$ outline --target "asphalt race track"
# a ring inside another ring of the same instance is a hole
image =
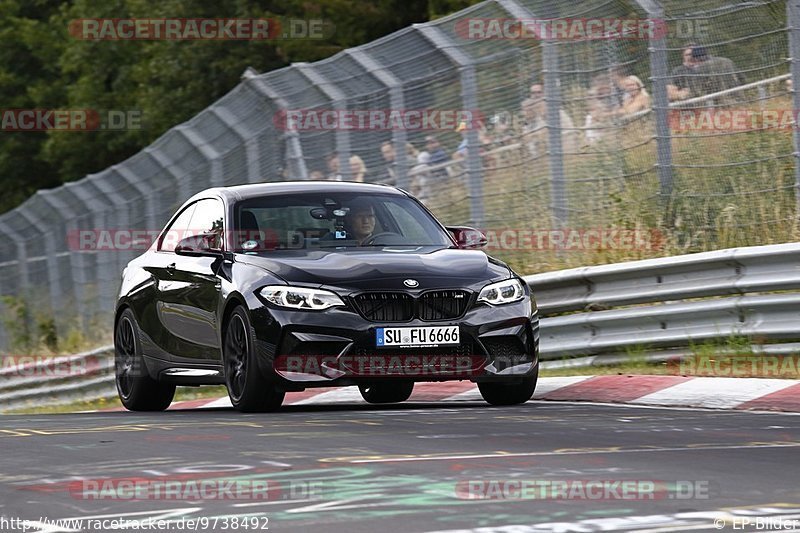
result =
[[[384,407],[356,405],[288,406],[276,414],[241,414],[229,409],[185,410],[146,415],[124,412],[0,417],[0,532],[23,531],[22,518],[27,531],[95,531],[100,520],[141,520],[142,528],[124,527],[120,531],[156,530],[153,520],[172,531],[222,531],[227,530],[405,532],[468,530],[508,532],[537,531],[745,531],[786,530],[791,519],[800,519],[800,417],[784,414],[652,408],[534,401],[519,407],[491,408],[482,403],[410,403]],[[197,481],[239,483],[238,487],[270,487],[258,497],[188,500],[184,492],[151,493],[135,500],[129,493],[95,490],[99,487],[124,487],[118,480],[180,481],[185,488]],[[623,498],[613,491],[600,497],[574,492],[565,497],[520,497],[508,488],[539,480],[572,482],[571,492],[580,484],[626,480],[675,489]],[[88,518],[84,525],[52,525],[53,519]],[[756,528],[755,518],[774,521],[772,529]],[[247,518],[247,526],[232,527],[234,520]]]

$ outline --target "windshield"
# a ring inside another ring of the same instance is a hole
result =
[[[275,250],[326,248],[353,248],[394,246],[401,247],[420,247],[425,246],[452,247],[452,241],[430,214],[408,197],[396,195],[337,193],[306,193],[300,194],[267,196],[245,200],[236,204],[234,212],[234,249],[246,253]]]

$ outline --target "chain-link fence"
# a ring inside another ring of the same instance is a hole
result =
[[[791,80],[800,80],[800,2],[796,0],[572,0],[491,0],[432,23],[417,25],[314,64],[300,64],[261,75],[249,69],[230,93],[135,156],[100,173],[50,191],[42,191],[0,219],[0,349],[18,349],[70,335],[91,337],[109,331],[119,276],[126,263],[140,252],[131,242],[137,233],[158,230],[187,197],[207,187],[293,179],[337,179],[392,183],[415,192],[445,223],[474,225],[491,233],[492,252],[526,273],[634,258],[795,240],[800,146],[794,123],[800,95],[792,91]],[[614,236],[596,246],[590,237],[621,230],[644,231],[650,238],[627,247]],[[441,111],[432,128],[407,123],[415,113]],[[345,117],[365,117],[367,126],[345,127]],[[452,111],[459,119],[447,125],[443,116]]]

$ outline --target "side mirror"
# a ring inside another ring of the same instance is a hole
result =
[[[180,240],[175,249],[175,253],[179,255],[192,256],[220,256],[222,252],[219,242],[219,236],[215,233],[207,233],[188,237]]]
[[[468,227],[458,227],[450,226],[446,228],[451,234],[459,249],[477,249],[485,247],[488,243],[487,237],[480,231],[476,229]]]

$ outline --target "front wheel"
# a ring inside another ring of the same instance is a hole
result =
[[[484,400],[491,405],[496,406],[506,406],[522,404],[530,400],[533,395],[538,379],[538,366],[537,371],[534,375],[525,378],[520,382],[514,382],[510,383],[502,382],[496,382],[478,383],[478,388]]]
[[[255,335],[245,307],[239,306],[232,313],[226,325],[223,348],[223,356],[225,367],[225,382],[232,405],[238,410],[244,412],[263,412],[277,409],[282,403],[285,395],[285,391],[280,391],[264,380],[258,368],[255,354],[254,341]]]
[[[362,385],[358,386],[363,399],[370,404],[376,404],[399,403],[405,401],[411,396],[414,386],[414,382],[399,381],[392,382]]]
[[[133,411],[163,411],[172,403],[176,389],[175,385],[157,381],[148,374],[141,351],[139,329],[134,313],[129,309],[125,309],[121,315],[116,325],[114,338],[115,356],[115,382],[121,402],[126,409]]]

